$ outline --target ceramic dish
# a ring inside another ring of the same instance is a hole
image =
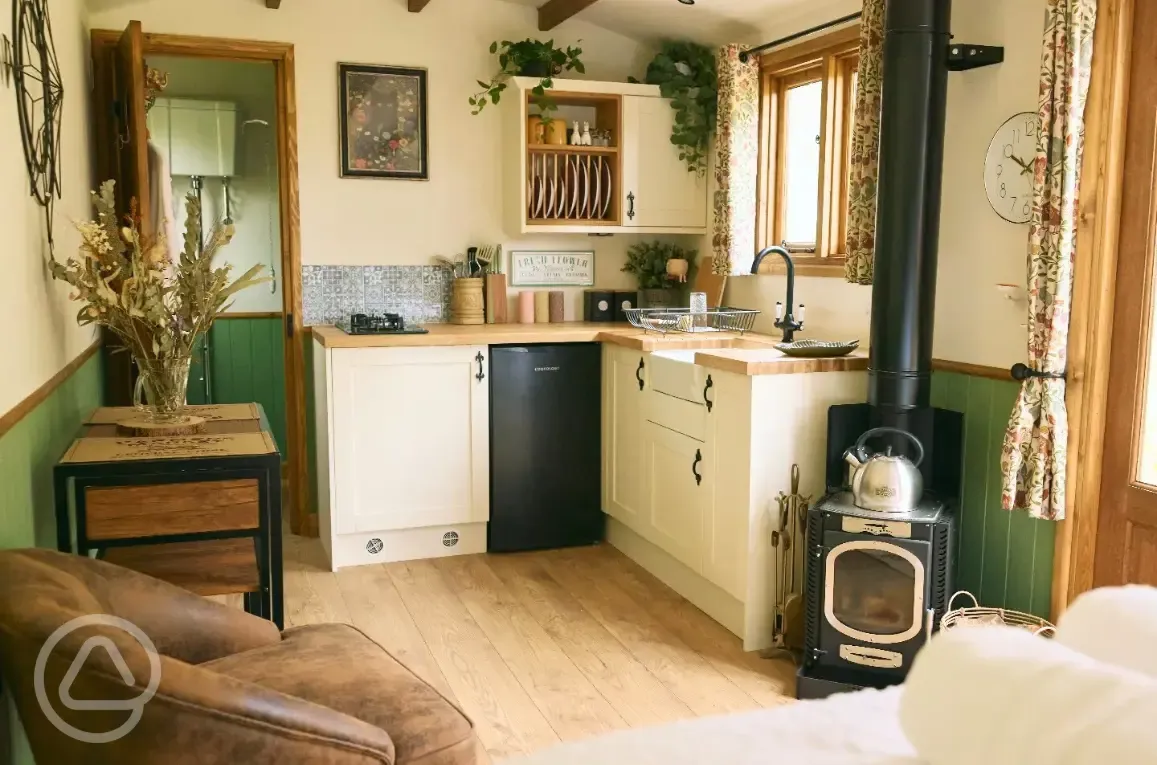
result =
[[[773,345],[776,349],[789,356],[807,358],[825,358],[845,356],[857,349],[860,341],[837,342],[813,340],[798,340],[791,343],[780,343]]]

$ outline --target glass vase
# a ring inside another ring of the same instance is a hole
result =
[[[188,379],[191,363],[191,355],[164,359],[136,360],[139,374],[134,390],[134,408],[148,420],[155,423],[180,423],[188,417],[185,412]]]

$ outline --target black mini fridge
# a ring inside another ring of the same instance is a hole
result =
[[[494,553],[594,544],[603,538],[604,518],[601,508],[601,347],[594,343],[491,346],[490,359],[490,516],[487,548]]]

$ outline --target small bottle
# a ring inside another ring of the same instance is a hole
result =
[[[583,122],[582,145],[585,146],[592,146],[592,139],[589,122]]]

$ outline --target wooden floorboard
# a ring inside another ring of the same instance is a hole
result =
[[[364,566],[330,573],[318,540],[286,537],[285,570],[287,626],[337,621],[354,624],[471,716],[486,754],[497,760],[542,749],[558,741],[584,738],[622,728],[652,725],[695,716],[767,707],[790,700],[794,667],[743,652],[739,639],[610,546],[504,555],[479,555]]]

